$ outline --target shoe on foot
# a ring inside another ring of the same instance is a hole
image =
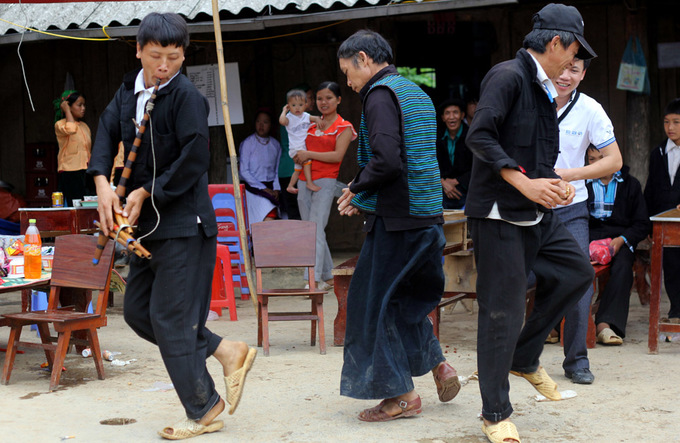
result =
[[[565,371],[565,376],[570,379],[571,379],[573,383],[580,384],[592,384],[594,381],[594,376],[591,371],[587,368],[581,368],[583,369],[578,369],[571,373]]]
[[[510,371],[511,374],[524,378],[531,383],[534,388],[542,395],[552,401],[558,401],[562,399],[560,392],[557,389],[557,385],[547,373],[543,367],[539,366],[536,372],[530,373],[525,373],[517,371]]]
[[[438,395],[440,402],[447,402],[455,398],[461,388],[461,384],[458,378],[456,370],[447,362],[445,360],[443,363],[437,366],[433,373],[434,380],[436,385]]]

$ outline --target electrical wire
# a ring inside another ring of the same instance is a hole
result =
[[[145,104],[146,110],[149,116],[148,124],[149,124],[151,144],[151,149],[153,164],[152,184],[151,189],[151,203],[157,218],[156,223],[153,229],[144,235],[139,237],[137,241],[141,243],[141,240],[151,235],[158,227],[160,223],[160,214],[158,209],[156,206],[154,196],[156,176],[157,169],[156,162],[155,150],[153,132],[152,116],[151,112],[155,104],[149,101]]]
[[[32,110],[35,112],[35,109],[30,90],[30,88],[27,81],[25,68],[22,56],[20,50],[23,41],[24,33],[26,32],[22,32],[21,35],[20,40],[18,44],[17,50],[17,54],[20,62],[23,78],[26,88]],[[19,1],[20,8],[26,20],[26,23],[28,23],[28,18],[23,7],[21,0]]]
[[[15,26],[34,32],[40,33],[46,35],[62,38],[75,40],[94,41],[104,41],[117,40],[112,38],[106,33],[105,29],[107,26],[102,26],[102,31],[107,38],[92,38],[78,37],[70,36],[43,31],[25,26],[20,25],[4,19],[0,18],[0,20]]]

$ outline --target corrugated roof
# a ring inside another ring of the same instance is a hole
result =
[[[158,1],[149,0],[145,1],[83,2],[61,3],[22,3],[0,4],[0,36],[11,30],[23,31],[22,26],[45,31],[51,28],[65,29],[74,24],[80,29],[108,26],[115,22],[127,27],[135,20],[139,20],[151,12],[175,12],[183,15],[190,20],[202,13],[212,16],[212,0],[174,0]],[[265,12],[270,8],[280,11],[291,5],[304,12],[313,5],[328,9],[337,3],[350,7],[356,4],[359,0],[223,0],[218,3],[220,10],[236,15],[248,8],[258,13]],[[382,0],[362,0],[371,5],[377,5]]]

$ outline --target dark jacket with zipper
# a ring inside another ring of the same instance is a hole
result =
[[[207,117],[209,110],[208,103],[186,76],[179,74],[158,92],[150,121],[143,136],[126,188],[127,194],[140,187],[153,194],[154,202],[160,214],[160,223],[149,239],[161,239],[187,237],[197,235],[200,227],[208,237],[218,234],[214,212],[208,192],[208,171],[210,160]],[[123,141],[126,160],[134,141],[136,129],[132,120],[136,116],[137,97],[134,93],[135,80],[139,70],[126,74],[121,86],[110,103],[101,115],[92,152],[88,174],[110,176],[114,159],[118,151],[118,142]],[[138,222],[140,236],[150,231],[156,226],[157,219],[150,196],[144,201]],[[154,141],[152,153],[151,133]],[[202,223],[197,224],[197,216]]]
[[[663,140],[665,141],[650,152],[649,163],[649,172],[644,192],[645,199],[648,213],[650,217],[674,208],[680,203],[680,167],[673,184],[671,184],[670,177],[668,170],[668,159],[666,151],[666,146],[667,140]]]
[[[485,218],[496,201],[502,219],[510,221],[529,221],[535,219],[537,211],[549,211],[542,206],[531,201],[503,179],[500,174],[502,168],[518,169],[530,178],[558,178],[553,169],[558,155],[559,141],[558,125],[555,106],[536,77],[537,69],[531,55],[523,48],[516,53],[516,58],[494,66],[485,77],[481,86],[481,98],[465,142],[474,155],[472,171],[465,212],[468,217]]]

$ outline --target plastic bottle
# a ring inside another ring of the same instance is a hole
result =
[[[39,279],[41,276],[42,265],[41,248],[42,244],[40,234],[36,225],[36,219],[29,219],[29,226],[26,231],[24,246],[24,277],[27,279]]]

